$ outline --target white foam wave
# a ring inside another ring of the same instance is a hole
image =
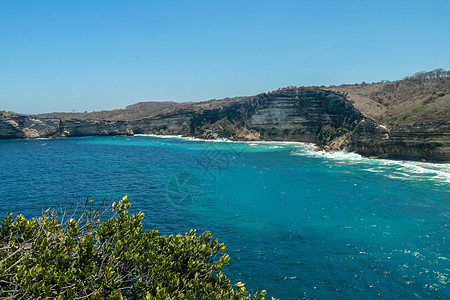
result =
[[[170,138],[183,138],[183,136],[181,135],[164,135],[148,134],[136,134],[134,136],[152,137],[163,138],[169,139]]]
[[[373,173],[379,173],[384,171],[382,170],[381,170],[374,168],[370,168],[366,169],[363,169],[361,170]]]
[[[415,180],[427,180],[432,179],[439,182],[444,183],[450,183],[450,164],[436,164],[424,162],[411,162],[399,161],[381,160],[382,166],[395,169],[395,172],[404,173],[408,174],[408,177]]]
[[[291,145],[297,148],[304,148],[310,150],[316,149],[315,145],[311,143],[300,142],[290,141],[236,141],[223,138],[213,139],[215,140],[210,140],[193,137],[184,136],[180,135],[168,135],[146,134],[136,134],[135,136],[153,137],[165,139],[181,139],[189,141],[212,142],[235,143],[244,144],[242,143],[253,146],[275,145],[275,146],[279,145],[281,147],[275,147],[272,149],[281,148],[287,145]]]
[[[305,148],[306,151],[294,152],[293,155],[297,155],[324,158],[337,160],[354,161],[368,160],[362,156],[358,154],[353,152],[349,152],[345,150],[339,151],[325,151],[323,150],[317,151],[314,149],[309,149]]]
[[[278,145],[283,147],[284,146],[293,146],[297,148],[304,148],[310,150],[314,150],[318,148],[314,145],[315,144],[303,142],[287,141],[242,141],[239,143],[251,143],[259,145]]]
[[[390,161],[392,160],[381,160],[374,162],[378,164],[376,164],[374,168],[379,171],[383,174],[388,174],[388,177],[395,179],[418,181],[431,181],[438,185],[450,183],[450,166],[447,164],[436,164],[420,162]]]
[[[342,151],[326,152],[328,151],[316,151],[313,149],[304,148],[290,153],[294,155],[313,157],[328,159],[329,163],[356,165],[364,167],[360,170],[397,180],[426,181],[430,181],[438,185],[446,184],[450,183],[450,164],[439,164],[423,162],[415,162],[401,161],[382,159],[373,159],[364,157],[354,152]]]
[[[373,159],[364,157],[356,153],[347,151],[317,151],[317,147],[314,144],[301,142],[281,141],[233,141],[225,139],[207,140],[191,137],[184,137],[180,135],[160,135],[142,134],[137,136],[146,136],[170,139],[181,139],[189,141],[214,142],[225,143],[234,143],[245,144],[257,148],[261,146],[267,149],[275,151],[284,148],[292,150],[290,155],[324,158],[331,162],[335,162],[339,164],[360,165],[364,167],[360,170],[399,180],[433,181],[437,184],[446,184],[450,183],[450,164],[438,164],[423,162],[412,162],[381,159]]]

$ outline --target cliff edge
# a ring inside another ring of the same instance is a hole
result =
[[[250,97],[238,97],[192,103],[158,102],[141,103],[119,110],[84,113],[54,113],[38,115],[24,115],[7,112],[0,112],[0,139],[29,138],[44,138],[147,134],[181,135],[209,139],[225,138],[233,140],[261,140],[311,142],[329,151],[345,149],[370,157],[441,162],[450,162],[450,122],[447,116],[448,106],[447,98],[450,93],[450,78],[446,77],[435,81],[414,81],[420,85],[427,84],[424,88],[418,89],[421,97],[415,96],[413,105],[403,98],[399,100],[391,94],[383,94],[386,99],[392,99],[391,103],[382,107],[404,108],[402,117],[387,117],[391,112],[386,109],[384,114],[376,114],[361,103],[373,96],[379,107],[380,86],[369,86],[368,91],[358,85],[323,88],[314,87],[304,88],[290,87]],[[404,79],[408,82],[389,83],[389,86],[398,86],[400,91],[411,84],[411,79]],[[429,118],[417,118],[421,113]],[[418,102],[422,108],[417,110]],[[390,90],[383,87],[381,91]],[[405,107],[412,107],[409,111]]]

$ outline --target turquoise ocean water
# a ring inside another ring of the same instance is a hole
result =
[[[67,198],[84,200],[88,195],[101,201],[105,197],[116,200],[127,194],[133,205],[131,211],[142,211],[146,214],[145,227],[159,229],[162,234],[184,233],[192,228],[211,231],[215,237],[226,244],[232,262],[224,270],[234,283],[242,280],[251,291],[266,289],[269,295],[284,299],[450,299],[450,165],[375,160],[363,158],[356,154],[315,152],[312,146],[298,143],[249,143],[209,142],[172,138],[137,136],[133,137],[95,137],[60,139],[0,141],[0,193],[2,197],[0,211],[2,217],[9,211],[31,217],[40,214],[43,208],[56,207]]]

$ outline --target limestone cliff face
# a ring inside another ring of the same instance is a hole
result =
[[[134,134],[129,129],[126,121],[85,120],[78,120],[69,120],[61,121],[59,136],[64,137],[91,136],[98,136],[121,135],[127,135]]]
[[[135,121],[128,122],[128,130],[136,134],[151,134],[172,135],[176,135],[187,134],[190,122],[195,112],[190,110],[181,110],[176,112],[168,114],[162,114],[155,117],[143,119]]]
[[[23,138],[46,138],[65,137],[88,136],[111,135],[118,135],[133,134],[128,129],[128,124],[124,121],[117,122],[109,121],[75,120],[48,119],[46,118],[36,118],[31,116],[21,115],[8,115],[0,114],[0,139]]]
[[[261,96],[262,107],[251,116],[246,123],[247,127],[262,133],[265,139],[276,140],[288,140],[318,143],[324,142],[327,137],[323,136],[325,127],[331,130],[329,138],[354,129],[364,116],[352,106],[351,103],[341,96],[327,91],[317,90],[313,91],[291,90],[287,90],[278,93]]]
[[[9,119],[2,119],[4,118],[0,119],[0,139],[9,139],[20,138],[24,137],[24,134],[17,121],[13,119],[7,118]]]
[[[206,125],[215,123],[226,118],[237,131],[247,130],[260,133],[261,139],[278,141],[282,140],[321,143],[328,139],[353,130],[364,117],[361,113],[352,106],[350,102],[340,95],[328,91],[316,90],[287,89],[268,94],[264,94],[238,102],[228,107],[222,107],[211,110],[206,110],[197,114],[192,118],[190,126],[190,133],[195,136],[202,136],[202,128]],[[326,135],[324,129],[329,129]]]
[[[0,139],[24,138],[92,136],[147,134],[166,134],[192,136],[209,139],[226,138],[237,140],[263,140],[312,142],[327,150],[341,149],[346,148],[366,156],[412,160],[424,160],[446,162],[450,162],[450,122],[444,121],[439,123],[415,125],[391,128],[385,126],[367,118],[344,97],[331,91],[293,88],[280,90],[270,93],[228,101],[204,102],[186,105],[181,104],[174,109],[155,114],[150,117],[129,121],[122,121],[79,119],[38,118],[24,115],[0,113]]]
[[[450,162],[450,122],[445,122],[422,124],[418,124],[406,126],[398,126],[388,130],[385,126],[377,124],[374,122],[363,122],[357,129],[353,135],[349,147],[352,150],[366,156],[375,156],[381,158],[386,158],[408,160],[420,160],[438,162]]]
[[[23,138],[40,138],[55,137],[59,136],[60,128],[60,119],[42,119],[30,117],[30,116],[14,114],[12,115],[7,115],[0,113],[0,139]]]

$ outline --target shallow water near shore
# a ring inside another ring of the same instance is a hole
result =
[[[0,141],[0,192],[3,198],[0,212],[3,217],[8,211],[33,217],[48,207],[57,207],[67,199],[84,199],[89,195],[100,202],[105,197],[116,201],[126,194],[133,204],[130,210],[145,212],[145,229],[157,229],[163,234],[184,233],[194,227],[199,232],[208,230],[226,246],[232,262],[223,269],[233,283],[243,281],[250,291],[266,289],[269,296],[285,299],[354,299],[401,298],[450,299],[450,165],[367,159],[353,153],[334,153],[316,152],[311,145],[298,143],[230,142],[220,141],[210,142],[167,137],[136,136],[132,137],[95,137],[43,140],[14,140]]]

